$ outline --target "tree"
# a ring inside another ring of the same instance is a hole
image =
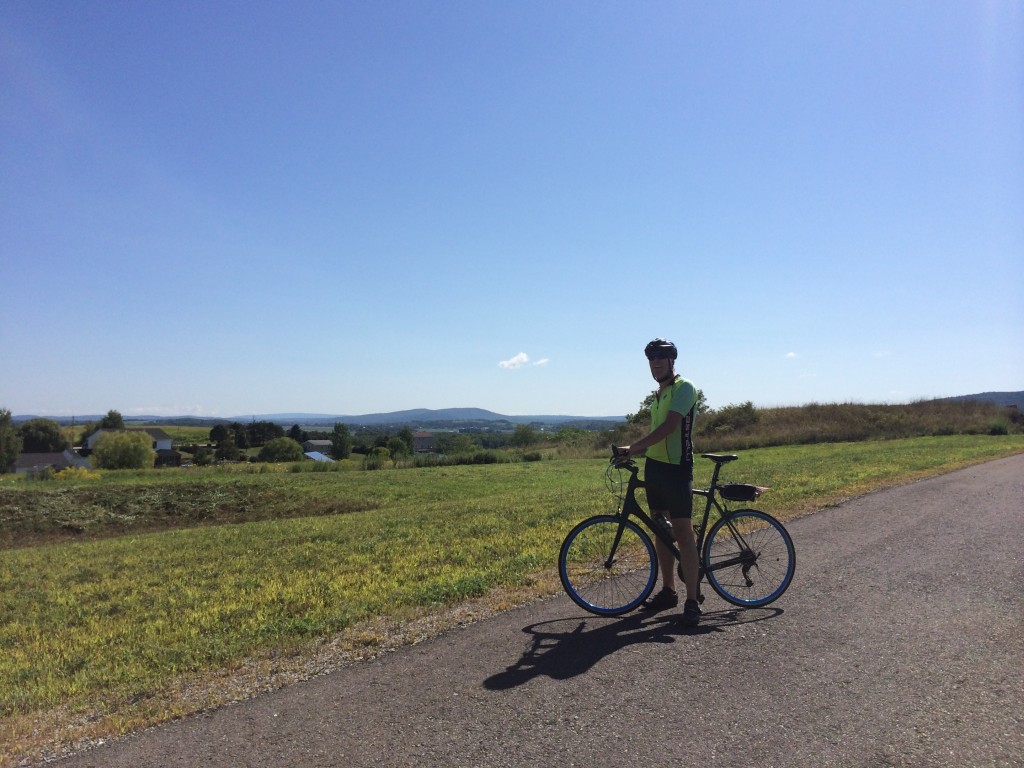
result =
[[[6,409],[0,409],[0,474],[5,473],[16,461],[21,450],[21,439],[13,425],[11,412]]]
[[[352,449],[352,439],[349,428],[344,423],[335,423],[331,436],[332,448],[331,450],[333,458],[338,460],[347,459],[351,453]]]
[[[265,462],[290,462],[302,460],[304,455],[301,445],[289,437],[278,437],[270,440],[262,447],[258,455],[259,460]]]
[[[249,437],[245,427],[241,424],[237,422],[233,422],[227,426],[234,436],[234,440],[237,446],[241,449],[245,449],[250,447]]]
[[[197,466],[208,466],[213,463],[214,454],[208,447],[204,446],[199,448],[193,455],[193,463]]]
[[[82,425],[82,431],[76,444],[84,446],[88,438],[100,428],[97,422],[87,422]]]
[[[94,446],[91,460],[95,467],[103,469],[135,469],[150,468],[154,465],[156,454],[152,447],[152,439],[146,432],[106,432],[99,437]]]
[[[398,432],[398,437],[404,442],[407,449],[407,454],[410,455],[415,452],[415,445],[413,433],[409,426],[405,426]]]
[[[510,440],[510,445],[521,449],[525,449],[537,441],[537,432],[531,425],[525,424],[521,424],[516,427]]]
[[[109,410],[106,416],[101,421],[99,425],[99,429],[104,429],[118,431],[126,429],[122,415],[117,410]]]
[[[398,460],[412,454],[404,440],[400,437],[393,437],[389,439],[386,447],[394,463],[397,465]]]
[[[301,428],[298,424],[294,424],[288,431],[287,436],[301,444],[303,442],[308,438],[308,433],[301,429]]]
[[[240,458],[241,452],[234,440],[233,435],[229,433],[225,438],[217,443],[215,454],[215,458],[219,460],[236,461]]]
[[[457,433],[439,433],[435,435],[435,448],[440,453],[448,455],[462,455],[471,453],[477,449],[477,444],[469,435]]]
[[[281,426],[269,421],[254,421],[244,427],[248,438],[248,445],[253,447],[264,446],[268,441],[285,436],[285,431]],[[240,447],[244,447],[242,441],[236,437],[236,442]]]
[[[210,431],[209,438],[212,443],[218,444],[232,436],[232,431],[227,424],[216,424]]]
[[[658,391],[652,391],[642,402],[637,413],[627,415],[626,419],[628,423],[641,425],[650,423],[651,417],[651,410]],[[702,390],[696,389],[696,411],[697,415],[701,415],[705,414],[710,410],[707,405],[706,399]]]
[[[63,451],[70,446],[59,425],[56,421],[43,418],[35,418],[21,424],[18,428],[18,433],[22,441],[22,451],[26,453],[53,453]]]

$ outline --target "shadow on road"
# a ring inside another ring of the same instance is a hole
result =
[[[561,619],[525,626],[522,631],[532,637],[531,643],[517,663],[483,681],[488,690],[505,690],[519,686],[538,676],[546,676],[556,679],[567,679],[586,672],[600,660],[622,648],[641,643],[673,643],[678,636],[698,635],[721,631],[724,627],[766,621],[784,613],[781,608],[745,609],[734,608],[705,613],[699,627],[690,629],[680,626],[676,613],[651,616],[635,614],[624,618],[588,616],[581,618]]]

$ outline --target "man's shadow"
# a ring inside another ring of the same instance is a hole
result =
[[[519,660],[505,670],[486,679],[483,686],[490,690],[505,690],[519,686],[538,676],[546,676],[556,679],[567,679],[584,673],[605,657],[624,647],[642,643],[673,643],[678,636],[697,635],[723,631],[723,627],[764,621],[782,614],[782,608],[745,609],[733,608],[705,613],[697,628],[684,628],[679,623],[677,614],[651,616],[636,614],[625,617],[609,617],[587,616],[576,619],[562,619],[525,626],[522,631],[532,636],[531,643]]]

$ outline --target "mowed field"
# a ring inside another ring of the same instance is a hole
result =
[[[116,473],[67,481],[2,481],[0,492],[0,765],[58,752],[60,745],[107,737],[254,694],[415,640],[427,634],[559,591],[555,561],[563,535],[584,516],[614,509],[615,501],[604,486],[604,459],[563,460],[362,472],[295,473],[255,467],[242,473],[203,469]],[[724,479],[772,487],[756,505],[784,520],[878,489],[1024,450],[1024,435],[939,437],[748,450],[726,468]],[[698,458],[696,485],[708,482],[711,464]]]

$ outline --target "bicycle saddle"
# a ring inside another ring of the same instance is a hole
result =
[[[733,454],[727,455],[706,453],[701,455],[702,457],[714,461],[719,464],[726,463],[736,460],[738,456]]]

